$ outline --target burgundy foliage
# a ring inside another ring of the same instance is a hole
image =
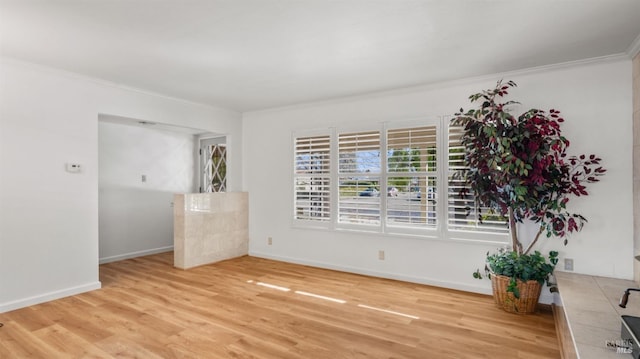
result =
[[[544,232],[547,237],[555,236],[566,239],[568,234],[581,230],[586,220],[582,215],[568,212],[567,207],[571,196],[588,196],[586,184],[595,182],[607,171],[600,165],[601,159],[595,155],[568,156],[566,151],[571,142],[562,135],[561,123],[565,121],[558,110],[552,109],[547,112],[539,109],[531,109],[516,117],[507,109],[518,102],[513,101],[499,102],[516,83],[510,81],[504,84],[500,80],[495,88],[470,96],[471,103],[480,103],[479,108],[457,113],[452,124],[462,126],[464,130],[461,141],[466,150],[466,161],[469,168],[462,174],[473,191],[479,204],[493,209],[504,215],[511,215],[512,224],[529,219],[541,225],[539,235]]]

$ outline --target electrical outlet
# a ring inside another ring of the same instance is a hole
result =
[[[379,250],[378,255],[378,259],[380,260],[384,260],[385,258],[385,251],[383,250]]]
[[[267,241],[268,245],[272,245],[273,244],[272,237],[268,237]]]
[[[564,270],[569,271],[573,271],[574,269],[574,260],[570,258],[565,258],[564,261]]]

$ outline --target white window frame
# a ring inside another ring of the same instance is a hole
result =
[[[227,144],[227,136],[223,135],[221,136],[199,138],[198,165],[199,169],[198,174],[199,193],[207,192],[209,184],[205,179],[210,179],[208,175],[205,172],[209,159],[205,155],[207,152],[207,148],[211,146],[218,146],[225,147],[225,170],[226,174],[222,186],[223,190],[219,192],[227,192],[228,184],[228,152],[229,148]]]
[[[448,241],[458,241],[474,243],[507,244],[509,240],[509,233],[497,233],[455,229],[449,228],[448,222],[449,162],[449,156],[448,135],[451,116],[432,117],[401,121],[386,122],[363,126],[350,126],[309,130],[297,130],[292,133],[292,180],[292,226],[299,228],[311,228],[331,230],[341,230],[392,236],[396,235]],[[436,227],[419,227],[396,225],[388,225],[387,220],[387,210],[386,191],[390,174],[387,167],[388,148],[387,143],[387,131],[392,130],[416,128],[435,125],[437,138],[436,151],[437,166],[435,174],[427,170],[427,176],[434,176],[436,180]],[[380,213],[380,223],[375,225],[369,224],[341,223],[339,219],[339,181],[340,177],[339,168],[338,141],[340,133],[356,133],[378,131],[380,135],[380,150],[381,156],[380,173],[371,175],[379,177],[380,197],[379,209]],[[296,138],[300,137],[321,136],[330,136],[330,156],[331,160],[330,175],[330,221],[321,221],[296,219],[296,200],[295,187],[296,183],[295,164],[295,152]]]
[[[441,156],[443,151],[439,147],[441,141],[441,137],[442,128],[439,116],[434,118],[387,123],[384,124],[384,147],[385,149],[383,179],[385,189],[389,187],[389,177],[394,177],[393,173],[388,171],[387,161],[388,157],[389,147],[387,143],[388,131],[393,130],[410,129],[434,126],[436,133],[436,164],[437,168],[435,172],[431,171],[422,171],[415,174],[419,176],[435,177],[436,181],[436,195],[439,196],[442,182],[440,172],[442,172],[441,165]],[[443,221],[442,210],[442,200],[438,199],[435,206],[436,210],[436,223],[435,227],[423,227],[394,225],[390,225],[387,220],[387,201],[383,204],[384,210],[384,233],[406,235],[421,236],[431,238],[438,238],[442,236],[442,225]],[[428,196],[428,192],[422,195]]]
[[[291,203],[292,207],[291,213],[292,217],[292,223],[294,227],[316,228],[323,229],[330,229],[334,228],[334,224],[336,212],[335,203],[336,196],[332,186],[335,181],[334,170],[334,159],[336,151],[335,148],[334,131],[331,127],[326,129],[302,130],[293,132],[291,140],[292,151],[290,151],[293,155],[291,162],[293,176],[291,186],[293,190]],[[306,176],[296,173],[296,163],[297,159],[296,146],[298,138],[315,137],[321,136],[329,136],[330,142],[330,148],[329,152],[330,160],[330,172],[328,177],[330,185],[329,204],[329,220],[320,220],[298,219],[298,210],[296,189],[297,179]]]
[[[333,168],[335,169],[332,173],[333,179],[332,192],[335,196],[334,205],[335,203],[335,217],[333,222],[336,229],[351,230],[369,232],[384,233],[381,203],[377,206],[380,208],[379,216],[380,220],[378,224],[361,223],[361,224],[342,222],[340,220],[340,202],[340,178],[350,173],[341,173],[339,167],[340,163],[339,148],[339,138],[341,134],[351,134],[373,132],[378,132],[379,138],[382,137],[382,132],[383,128],[380,124],[371,126],[344,127],[334,128],[334,135],[332,139],[335,146],[335,156],[333,156]],[[379,186],[382,188],[383,159],[381,157],[380,168],[380,172],[371,174],[368,176],[379,178]],[[380,138],[379,145],[379,149],[382,153],[382,141]]]
[[[489,231],[485,230],[479,231],[450,228],[448,215],[449,211],[448,205],[449,199],[449,173],[450,169],[449,156],[449,130],[452,118],[451,116],[443,116],[441,120],[444,131],[442,131],[442,143],[446,150],[442,151],[443,159],[443,170],[441,174],[444,187],[443,195],[441,199],[443,206],[441,213],[443,217],[443,237],[451,240],[466,241],[481,242],[505,244],[509,243],[509,232],[507,226],[503,233]]]

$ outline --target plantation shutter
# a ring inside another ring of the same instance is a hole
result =
[[[463,132],[463,128],[449,124],[448,129],[448,163],[447,224],[449,230],[469,231],[499,234],[508,234],[508,221],[506,217],[494,212],[486,207],[478,207],[475,202],[473,190],[463,181],[463,172],[468,169],[465,163],[465,149],[461,143],[461,137]],[[461,196],[459,191],[466,189],[466,194]]]
[[[376,131],[369,132],[340,134],[338,143],[339,149],[339,161],[340,165],[339,169],[340,173],[380,173],[380,133]]]
[[[437,130],[435,125],[422,127],[393,129],[387,131],[387,191],[386,202],[387,226],[416,227],[426,227],[435,228],[437,224],[436,212],[437,196]]]
[[[338,175],[339,186],[338,223],[380,225],[380,177],[381,169],[380,146],[380,131],[375,131],[354,133],[343,133],[338,135],[339,170]]]
[[[330,154],[331,142],[329,135],[319,135],[321,136],[303,137],[295,138],[295,153],[294,164],[295,172],[294,176],[295,182],[294,190],[295,206],[295,219],[301,220],[322,221],[320,222],[330,221],[331,217],[330,208],[330,197],[331,187],[330,178],[331,158]]]

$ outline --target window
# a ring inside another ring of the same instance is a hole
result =
[[[296,224],[333,229],[350,229],[395,234],[410,234],[442,238],[470,240],[506,241],[508,232],[505,218],[490,212],[485,208],[476,208],[473,193],[468,193],[462,198],[459,194],[466,184],[455,173],[464,170],[464,149],[460,143],[461,128],[451,127],[446,119],[409,125],[387,124],[359,131],[347,130],[337,128],[309,134],[305,133],[294,134],[294,220]]]
[[[331,185],[330,173],[331,165],[330,146],[331,144],[329,135],[322,135],[318,136],[295,138],[295,157],[294,161],[295,173],[295,220],[307,220],[325,222],[331,220],[330,209],[330,199]]]
[[[387,192],[386,200],[387,204],[387,226],[427,227],[435,229],[437,225],[437,144],[437,129],[434,125],[422,127],[395,129],[387,131]]]
[[[225,137],[214,138],[202,139],[200,143],[200,148],[199,152],[202,170],[200,182],[200,192],[226,192],[226,172],[227,167],[226,164],[227,150]]]
[[[508,231],[508,221],[506,217],[500,215],[485,207],[478,207],[475,201],[473,192],[464,182],[460,175],[461,171],[466,170],[464,159],[465,150],[461,143],[462,128],[450,125],[448,131],[448,198],[447,215],[448,229],[453,230],[483,232],[497,234],[506,234]],[[461,189],[467,189],[466,195],[460,195]]]
[[[344,223],[370,225],[380,225],[380,191],[381,169],[380,132],[375,130],[370,132],[350,133],[342,133],[338,135],[338,146],[339,159],[338,179],[339,199],[338,210],[339,214],[338,223]]]

